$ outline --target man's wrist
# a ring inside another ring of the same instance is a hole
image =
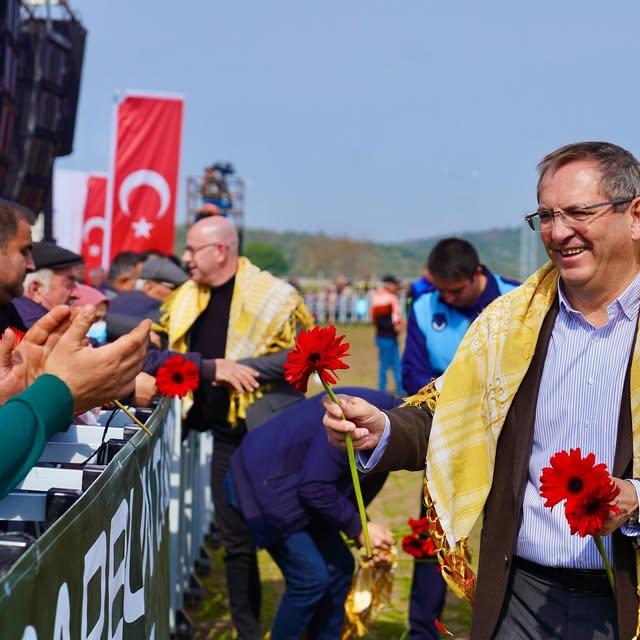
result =
[[[629,526],[636,527],[640,526],[639,518],[640,492],[640,481],[633,479],[627,478],[629,479],[624,479],[628,482],[633,486],[636,492],[637,499],[636,506],[628,518],[627,523]]]

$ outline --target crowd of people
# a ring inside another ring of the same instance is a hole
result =
[[[441,564],[415,563],[409,609],[409,639],[437,639],[447,582],[475,602],[472,639],[630,638],[637,634],[638,610],[636,565],[640,479],[638,396],[640,368],[636,330],[640,305],[640,165],[630,152],[610,143],[578,143],[555,150],[539,163],[538,209],[525,219],[540,234],[551,261],[522,284],[489,271],[470,242],[448,237],[434,245],[405,310],[398,299],[399,280],[388,274],[368,296],[380,364],[377,389],[340,388],[340,407],[321,396],[307,398],[284,380],[284,364],[299,331],[315,321],[298,288],[257,267],[240,254],[237,229],[225,215],[205,215],[189,228],[182,257],[124,252],[115,257],[108,271],[84,272],[81,256],[54,244],[31,241],[32,212],[13,203],[0,201],[0,496],[6,495],[34,465],[50,436],[67,428],[75,415],[117,399],[147,407],[157,394],[154,377],[161,363],[182,352],[201,372],[198,390],[183,400],[185,430],[210,431],[215,438],[210,481],[223,553],[231,619],[240,640],[261,639],[261,587],[256,548],[265,548],[282,571],[286,586],[270,631],[272,640],[340,637],[355,561],[344,539],[363,545],[364,537],[344,454],[345,434],[350,433],[357,455],[366,503],[378,493],[389,471],[427,471],[419,502],[422,516],[438,522],[442,535],[434,539]],[[616,575],[613,592],[593,538],[571,536],[561,509],[545,509],[539,492],[541,470],[556,451],[580,448],[610,468],[619,497],[598,532]],[[477,581],[468,565],[467,537],[479,517],[484,517]],[[388,550],[395,540],[383,522],[368,522],[373,547]],[[393,395],[386,392],[389,369],[396,383]]]

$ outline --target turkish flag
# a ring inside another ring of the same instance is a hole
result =
[[[110,222],[110,258],[124,250],[139,251],[154,249],[169,254],[173,252],[174,228],[183,108],[184,100],[180,97],[166,97],[127,93],[117,107],[114,162],[111,174],[112,178],[108,198],[107,211]]]
[[[82,237],[81,254],[85,261],[87,273],[93,268],[101,266],[103,258],[103,252],[105,221],[105,209],[107,185],[107,177],[102,175],[89,175],[87,182],[87,191],[83,215]]]

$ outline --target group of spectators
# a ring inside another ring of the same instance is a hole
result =
[[[312,326],[313,319],[296,289],[238,255],[238,230],[224,216],[208,216],[190,227],[181,261],[155,252],[140,254],[125,252],[116,256],[104,278],[94,271],[85,283],[81,256],[52,243],[31,241],[32,213],[10,202],[0,204],[0,424],[0,495],[11,490],[37,461],[48,438],[69,426],[74,416],[118,398],[139,407],[149,405],[157,393],[154,376],[161,363],[179,352],[196,364],[201,375],[198,389],[183,401],[185,430],[212,431],[214,438],[211,480],[216,522],[225,551],[225,569],[232,620],[240,638],[260,639],[260,580],[256,552],[258,544],[267,548],[287,579],[287,588],[272,626],[272,638],[298,638],[307,630],[315,637],[338,637],[343,619],[343,607],[354,568],[353,559],[339,532],[362,544],[362,528],[352,494],[347,460],[328,445],[318,428],[323,411],[318,398],[307,399],[284,380],[283,364],[300,328]],[[371,522],[371,538],[378,547],[389,547],[393,540],[387,528]],[[354,388],[382,408],[395,406],[398,400],[388,395]],[[365,493],[370,500],[382,485],[374,481]]]

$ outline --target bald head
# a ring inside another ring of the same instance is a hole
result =
[[[195,223],[190,229],[200,235],[209,242],[219,242],[226,245],[237,254],[238,248],[238,234],[235,225],[226,218],[221,216],[211,216]]]
[[[199,284],[211,286],[218,286],[229,280],[236,273],[238,257],[238,235],[235,226],[228,219],[218,216],[201,219],[189,229],[183,259],[191,279]]]

